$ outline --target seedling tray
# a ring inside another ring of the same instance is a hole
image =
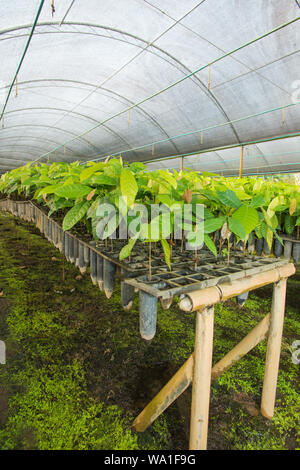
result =
[[[197,272],[194,263],[185,263],[184,268],[180,267],[168,272],[166,269],[158,269],[153,277],[155,280],[155,287],[147,282],[144,275],[134,278],[123,281],[139,290],[147,293],[162,300],[170,299],[175,296],[179,296],[190,292],[221,284],[227,282],[231,282],[252,275],[267,271],[290,263],[288,260],[279,260],[254,256],[245,256],[242,254],[234,253],[229,264],[221,257],[217,258],[211,256],[204,258],[198,262]]]

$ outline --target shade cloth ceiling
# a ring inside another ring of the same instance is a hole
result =
[[[180,167],[180,159],[157,161],[166,156],[193,154],[185,158],[184,166],[199,170],[235,174],[239,167],[240,144],[245,144],[244,165],[246,173],[300,171],[300,104],[300,36],[300,5],[298,0],[201,0],[45,0],[5,0],[0,3],[0,106],[2,118],[0,128],[0,173],[34,160],[66,161],[100,159],[112,154],[121,154],[126,161],[144,161],[159,159],[148,167]],[[27,45],[27,50],[15,81],[15,75]],[[35,28],[34,23],[42,3],[41,10]],[[271,140],[285,136],[289,138]]]

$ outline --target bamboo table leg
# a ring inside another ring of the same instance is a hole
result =
[[[270,325],[267,349],[265,370],[263,388],[261,406],[261,411],[262,415],[269,419],[273,418],[275,404],[277,381],[280,356],[282,335],[284,318],[286,291],[287,280],[286,278],[274,283]]]
[[[212,360],[213,338],[214,312],[214,307],[208,307],[202,311],[197,311],[196,316],[196,325],[193,380],[191,413],[190,434],[190,450],[205,450],[207,445],[207,436],[209,408],[210,392],[211,378]]]

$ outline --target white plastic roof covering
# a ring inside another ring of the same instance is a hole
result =
[[[45,0],[28,49],[18,75],[18,79],[11,92],[0,127],[0,173],[35,159],[58,161],[89,160],[120,152],[126,161],[145,161],[155,158],[189,153],[295,133],[300,135],[300,107],[294,103],[300,100],[300,20],[295,22],[218,61],[210,67],[204,67],[210,62],[254,39],[300,16],[299,0],[183,0],[54,0],[55,14],[51,15],[51,0]],[[3,106],[27,42],[41,0],[2,0],[0,4],[0,111]],[[300,149],[298,137],[246,146],[244,154],[245,172],[300,171]],[[239,165],[239,147],[185,158],[184,166],[236,175]],[[127,112],[127,108],[166,87],[203,66],[201,71]],[[149,164],[149,168],[179,166],[178,159]],[[221,124],[291,104],[295,105],[226,125]],[[172,137],[214,126],[218,127],[180,137]]]

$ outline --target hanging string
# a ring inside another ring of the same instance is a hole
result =
[[[55,12],[54,0],[51,0],[51,8],[52,18]]]
[[[155,151],[154,148],[154,144],[152,144],[152,156],[153,156]]]
[[[181,166],[180,171],[183,172],[184,164],[184,157],[182,157],[181,160]]]
[[[88,144],[90,144],[90,132],[88,132]]]
[[[285,122],[285,110],[286,112],[285,108],[282,108],[282,121],[281,125],[284,126]]]
[[[201,146],[203,143],[203,129],[201,132]]]
[[[4,128],[4,114],[2,117],[2,128]]]

